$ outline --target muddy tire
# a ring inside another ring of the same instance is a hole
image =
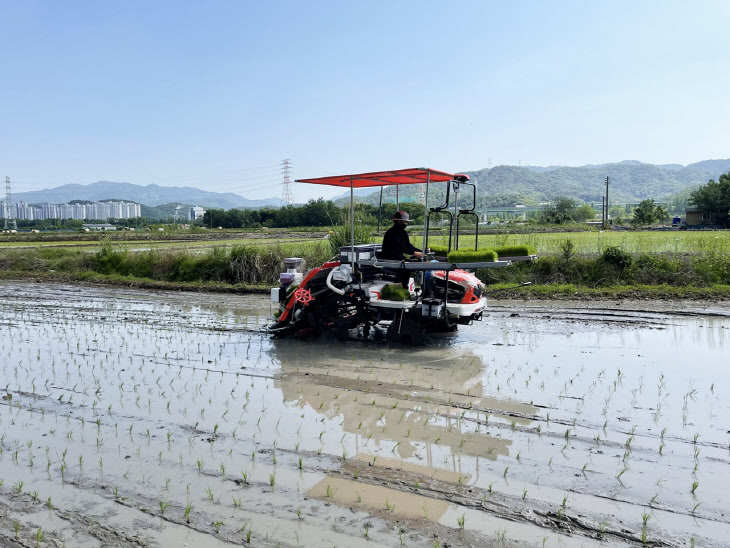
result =
[[[426,334],[424,329],[420,324],[406,318],[401,321],[403,322],[394,321],[387,330],[386,337],[389,342],[393,342],[411,346],[422,346],[426,345]]]

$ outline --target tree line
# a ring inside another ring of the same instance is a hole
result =
[[[241,209],[226,210],[214,208],[206,211],[202,220],[202,225],[208,227],[237,228],[253,228],[270,227],[274,228],[339,226],[349,219],[349,205],[341,206],[331,201],[322,198],[310,200],[307,204],[285,206],[281,208]],[[356,222],[371,226],[378,225],[379,206],[363,203],[356,203],[354,212]],[[406,202],[400,204],[400,210],[407,211],[415,223],[423,223],[424,206],[416,203]],[[392,217],[396,210],[395,203],[382,204],[380,215],[384,228],[390,226]]]

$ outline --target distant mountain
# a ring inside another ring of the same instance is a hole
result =
[[[190,204],[228,209],[233,208],[252,208],[266,206],[279,206],[281,201],[277,198],[255,199],[247,199],[237,194],[211,192],[191,187],[168,187],[151,184],[146,186],[124,183],[101,181],[89,185],[69,184],[49,189],[13,194],[15,202],[24,201],[28,203],[65,203],[72,200],[83,200],[98,201],[106,199],[112,199],[132,201],[151,206],[173,203]]]
[[[632,160],[598,165],[587,165],[578,167],[558,166],[527,166],[523,167],[503,165],[471,172],[455,171],[470,175],[472,180],[477,183],[477,201],[480,206],[512,206],[519,203],[531,205],[550,200],[556,196],[562,195],[586,201],[600,202],[605,192],[605,176],[610,178],[609,194],[611,201],[634,202],[649,198],[661,201],[718,178],[720,174],[730,171],[730,159],[704,161],[684,166],[677,164],[655,165]],[[406,201],[415,199],[417,191],[414,185],[407,185],[400,188],[401,200]],[[379,195],[376,191],[363,200],[377,205]],[[395,192],[391,187],[384,191],[384,196],[392,202]],[[437,190],[433,195],[435,201],[439,198]]]
[[[362,197],[370,195],[373,191],[372,188],[358,188],[353,190],[353,195],[356,197]],[[331,198],[332,201],[337,201],[341,199],[347,199],[349,204],[350,192],[349,188],[347,191],[340,195]],[[378,190],[379,193],[379,187]]]
[[[719,159],[717,160],[707,160],[688,165],[687,168],[696,169],[708,172],[714,174],[715,180],[719,175],[730,171],[730,159]]]

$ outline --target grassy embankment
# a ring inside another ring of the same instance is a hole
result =
[[[482,270],[477,273],[489,286],[490,293],[504,297],[516,296],[549,297],[561,296],[595,298],[630,296],[693,298],[730,298],[730,232],[592,232],[584,233],[491,235],[480,237],[480,247],[526,245],[540,254],[540,259],[533,263],[520,263],[504,268]],[[285,256],[303,256],[310,267],[320,264],[332,256],[331,244],[338,245],[334,234],[332,240],[274,244],[253,242],[223,248],[220,242],[207,242],[208,249],[179,248],[132,251],[115,243],[105,242],[96,250],[65,248],[6,249],[0,252],[0,277],[16,279],[29,277],[46,280],[81,281],[150,287],[227,291],[262,290],[276,283]],[[461,249],[467,248],[474,240],[467,236],[461,240]],[[516,284],[530,281],[532,285],[514,290]]]
[[[259,291],[278,281],[285,257],[294,256],[303,257],[309,267],[319,265],[331,257],[330,244],[325,241],[272,245],[235,245],[231,247],[210,247],[203,252],[184,249],[153,249],[134,251],[105,241],[95,253],[81,249],[40,247],[29,249],[6,250],[0,253],[0,278],[13,279],[32,278],[45,280],[80,281],[142,287],[205,290]]]
[[[489,291],[501,297],[529,296],[537,298],[561,296],[592,298],[629,297],[674,298],[730,298],[730,232],[657,231],[631,232],[616,231],[548,234],[505,234],[479,236],[479,247],[524,246],[540,255],[540,259],[532,264],[520,263],[508,268],[486,269],[478,272],[479,277],[489,284]],[[460,250],[474,245],[473,236],[460,239]],[[531,286],[515,288],[520,282],[532,282]]]

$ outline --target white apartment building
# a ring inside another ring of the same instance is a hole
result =
[[[130,202],[99,202],[88,204],[75,203],[55,204],[46,203],[39,206],[31,206],[22,201],[12,205],[16,219],[21,220],[72,219],[85,220],[120,219],[141,218],[141,205]],[[0,218],[7,218],[7,208],[4,201],[0,210]]]

